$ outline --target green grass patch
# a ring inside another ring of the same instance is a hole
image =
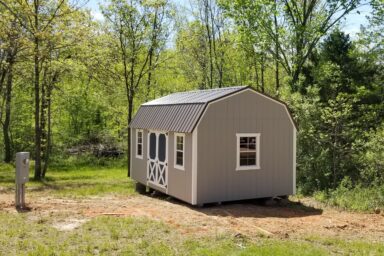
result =
[[[384,244],[376,242],[359,241],[353,240],[345,240],[337,238],[323,237],[307,237],[305,240],[317,245],[321,246],[334,254],[353,255],[384,255]]]
[[[319,201],[331,206],[335,206],[344,209],[353,211],[366,212],[373,212],[377,209],[384,211],[384,186],[378,187],[359,187],[351,188],[340,187],[335,190],[328,192],[323,191],[319,191],[314,193],[314,198]]]
[[[19,215],[0,213],[0,237],[1,255],[126,255],[242,255],[328,255],[332,253],[348,255],[382,255],[384,251],[384,245],[359,241],[347,241],[335,239],[310,237],[303,241],[292,241],[261,238],[253,242],[246,238],[237,238],[227,234],[219,235],[215,237],[202,237],[198,239],[181,235],[175,230],[160,222],[139,218],[98,217],[84,224],[77,229],[70,231],[59,231],[52,227],[49,219],[45,221],[34,221],[28,220],[28,215]]]
[[[198,239],[182,234],[161,222],[149,220],[145,218],[99,217],[93,219],[76,229],[69,231],[59,231],[52,227],[53,216],[46,217],[44,221],[28,218],[31,213],[23,214],[0,213],[0,255],[197,255],[205,255],[209,256],[222,255],[319,255],[327,255],[331,253],[347,255],[382,255],[384,251],[384,245],[359,241],[346,241],[335,239],[311,237],[301,241],[281,240],[263,238],[253,241],[245,237],[235,237],[229,234],[223,234],[212,237],[202,237]]]
[[[42,181],[33,181],[33,167],[30,168],[30,180],[26,185],[28,190],[32,191],[41,192],[47,191],[56,195],[71,197],[81,197],[111,194],[126,195],[134,194],[134,185],[133,181],[127,178],[127,169],[119,166],[116,167],[112,164],[101,166],[69,165],[73,167],[57,165],[50,168],[46,174],[46,178]],[[14,166],[5,164],[0,164],[0,188],[7,190],[13,189],[15,185],[15,171]]]

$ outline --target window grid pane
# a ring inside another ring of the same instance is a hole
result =
[[[177,151],[176,154],[176,164],[182,166],[183,166],[183,152]]]
[[[175,165],[183,167],[184,165],[183,161],[184,151],[184,138],[185,137],[176,135],[176,142],[175,140],[176,145],[175,154],[176,152],[175,159]]]
[[[142,136],[144,134],[140,131],[138,131],[137,134],[137,156],[142,156],[143,153],[142,150],[143,152],[142,147],[143,140]]]
[[[257,140],[255,136],[249,137],[244,137],[246,136],[242,137],[239,137],[239,165],[242,166],[255,166],[256,164],[256,140]]]

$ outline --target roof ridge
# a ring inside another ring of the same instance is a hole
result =
[[[156,99],[143,103],[142,106],[153,105],[168,105],[198,103],[207,103],[218,98],[246,89],[249,86],[233,86],[229,87],[225,87],[209,89],[189,91],[177,92],[172,93]]]
[[[179,91],[171,93],[171,94],[180,93],[184,93],[201,92],[213,91],[220,90],[226,90],[238,88],[239,89],[244,88],[249,86],[229,86],[227,87],[221,87],[205,89],[200,89],[185,91]]]

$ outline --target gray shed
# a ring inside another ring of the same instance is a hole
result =
[[[143,185],[162,192],[194,205],[202,205],[208,203],[290,195],[295,194],[296,180],[296,126],[286,105],[280,101],[244,86],[236,86],[216,89],[182,92],[176,93],[142,104],[130,124],[131,134],[131,157],[130,162],[131,178]]]

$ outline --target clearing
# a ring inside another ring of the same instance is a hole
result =
[[[269,253],[285,255],[300,252],[304,254],[364,254],[377,255],[384,254],[384,214],[354,213],[323,206],[310,198],[291,198],[291,201],[279,204],[264,205],[257,201],[246,201],[207,206],[203,208],[194,207],[164,195],[140,195],[133,192],[133,183],[125,177],[124,168],[93,168],[95,169],[71,170],[52,172],[49,180],[43,183],[33,182],[27,184],[27,203],[33,210],[22,214],[17,213],[14,207],[14,193],[12,179],[8,172],[0,170],[0,219],[3,223],[0,229],[0,246],[0,255],[27,253],[49,254],[53,252],[59,254],[77,253],[82,254],[150,254],[181,255],[187,254],[204,255],[243,254],[247,255]],[[144,230],[142,235],[134,236]]]
[[[261,235],[278,238],[300,238],[309,235],[335,237],[345,239],[362,239],[384,243],[384,215],[379,214],[352,213],[329,208],[319,209],[310,205],[317,203],[309,199],[304,199],[300,202],[292,201],[284,205],[263,205],[256,201],[237,202],[220,205],[207,206],[203,208],[192,207],[175,199],[161,195],[154,196],[146,195],[111,196],[80,198],[60,198],[49,196],[28,196],[27,201],[32,210],[28,215],[50,216],[56,213],[60,213],[70,217],[52,225],[66,231],[78,227],[88,219],[99,216],[143,217],[164,222],[177,229],[183,234],[200,235],[223,233],[229,232],[235,234],[241,234],[251,238],[256,238]],[[0,210],[10,213],[16,213],[13,202],[13,194],[5,193],[0,195]]]

